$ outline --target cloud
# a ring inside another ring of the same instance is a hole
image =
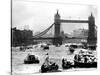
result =
[[[33,15],[33,13],[29,11],[28,11],[27,7],[25,3],[17,2],[13,2],[12,7],[12,18],[13,26],[16,26],[22,22],[24,22],[26,20],[30,19]]]

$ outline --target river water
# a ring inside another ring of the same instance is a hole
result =
[[[40,73],[40,70],[41,66],[43,63],[46,57],[47,52],[48,53],[51,60],[55,62],[59,65],[59,69],[64,72],[69,71],[78,71],[87,70],[85,71],[89,70],[93,70],[97,68],[88,68],[90,69],[84,68],[74,68],[66,70],[63,70],[61,65],[62,63],[62,58],[67,58],[67,60],[73,61],[74,55],[78,53],[80,50],[81,49],[76,49],[74,53],[75,54],[70,54],[70,52],[69,52],[67,47],[63,47],[63,46],[60,47],[50,46],[50,49],[45,51],[38,47],[36,48],[28,49],[25,51],[20,51],[19,48],[20,47],[12,48],[12,74],[15,75],[31,75],[35,73]],[[37,56],[38,56],[38,57],[40,61],[40,63],[38,64],[24,64],[24,60],[26,57],[28,53],[33,54]],[[94,53],[95,55],[97,54],[95,53]]]

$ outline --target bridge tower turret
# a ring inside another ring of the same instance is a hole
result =
[[[60,16],[58,12],[58,9],[57,12],[54,17],[55,25],[55,32],[54,36],[56,37],[60,36]]]
[[[92,12],[90,17],[89,15],[88,22],[89,20],[88,24],[89,22],[88,26],[89,24],[88,28],[89,30],[88,29],[88,34],[87,43],[90,45],[96,45],[96,38],[95,34],[96,36],[95,31],[95,19],[92,14]]]

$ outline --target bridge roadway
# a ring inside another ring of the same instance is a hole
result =
[[[45,40],[50,39],[57,39],[53,37],[40,37],[38,38],[31,38],[34,40],[44,40],[47,39]],[[88,38],[83,38],[74,37],[70,38],[64,38],[67,39],[86,39]]]
[[[87,38],[77,38],[73,37],[75,38],[64,38],[62,41],[62,43],[81,43],[83,41],[87,41]],[[50,42],[48,41],[52,42],[54,38],[55,39],[57,38],[51,37],[46,37],[44,38],[32,38],[34,41],[41,42],[39,41]]]

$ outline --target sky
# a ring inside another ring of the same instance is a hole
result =
[[[96,6],[86,5],[79,5],[73,4],[75,5],[69,4],[61,4],[44,2],[40,2],[32,0],[12,0],[12,27],[17,27],[17,29],[31,29],[34,33],[37,32],[41,32],[46,29],[54,23],[54,15],[55,15],[58,8],[59,12],[59,13],[61,17],[61,19],[70,20],[68,19],[75,20],[73,19],[78,20],[87,20],[91,13],[92,11],[94,18],[95,16],[96,22],[97,24],[97,10]],[[71,33],[73,30],[81,28],[88,29],[88,24],[74,23],[75,24],[69,23],[61,23],[61,30],[62,30],[66,33]]]

